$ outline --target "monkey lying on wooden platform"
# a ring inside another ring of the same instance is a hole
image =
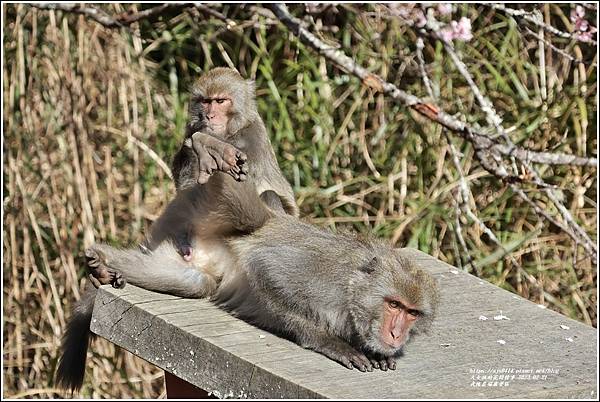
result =
[[[284,213],[278,198],[259,197],[254,186],[222,174],[215,174],[206,184],[212,197],[193,197],[196,209],[188,212],[198,228],[198,236],[193,239],[194,255],[191,261],[184,261],[170,242],[165,242],[149,255],[135,249],[123,250],[100,244],[86,250],[92,270],[118,274],[130,283],[148,289],[188,297],[209,297],[235,315],[260,327],[290,338],[302,346],[319,352],[349,368],[355,367],[362,371],[395,369],[394,361],[411,335],[426,329],[434,317],[438,302],[438,287],[432,276],[414,265],[399,251],[380,241],[346,234],[335,234],[308,224]],[[172,201],[175,209],[185,192]]]

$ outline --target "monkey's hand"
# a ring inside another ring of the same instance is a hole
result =
[[[383,371],[387,371],[388,369],[392,370],[396,370],[396,361],[394,357],[387,357],[379,355],[374,355],[368,354],[367,356],[375,369],[380,369]]]
[[[199,169],[198,183],[202,184],[206,183],[211,175],[216,171],[221,171],[231,175],[236,181],[245,181],[248,173],[248,166],[244,163],[248,160],[246,154],[232,145],[205,133],[199,132],[195,132],[184,144],[192,148],[198,157]]]
[[[85,250],[85,254],[87,261],[88,269],[90,273],[89,278],[92,284],[97,288],[101,286],[101,285],[110,284],[115,288],[123,288],[126,283],[125,278],[122,277],[121,273],[116,270],[109,267],[104,253],[96,247],[93,246]]]
[[[323,340],[314,346],[305,346],[330,358],[331,359],[340,363],[348,369],[353,369],[354,367],[363,372],[373,372],[373,366],[370,360],[361,352],[355,349],[345,342],[338,338],[331,338],[324,341]]]

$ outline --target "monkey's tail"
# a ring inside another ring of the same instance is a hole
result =
[[[90,326],[94,303],[94,301],[97,291],[94,287],[90,287],[84,293],[81,299],[77,302],[73,308],[72,315],[67,325],[67,328],[62,340],[61,349],[62,354],[60,358],[56,376],[55,384],[62,389],[68,389],[74,392],[80,389],[82,385],[85,371],[87,352],[91,336]]]

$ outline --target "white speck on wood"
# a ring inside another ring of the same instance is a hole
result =
[[[508,317],[502,314],[502,311],[500,311],[500,314],[493,317],[493,319],[497,321],[502,320],[511,320]]]
[[[489,319],[485,316],[481,315],[479,316],[479,320],[484,321]]]
[[[502,345],[506,344],[506,341],[501,339],[499,340],[496,341],[496,342]]]
[[[560,328],[564,330],[569,330],[570,328],[569,326],[563,325],[561,323]]]

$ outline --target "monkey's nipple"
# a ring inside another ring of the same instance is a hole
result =
[[[191,246],[187,245],[181,246],[180,253],[185,261],[189,263],[192,259],[192,254],[193,250]]]

